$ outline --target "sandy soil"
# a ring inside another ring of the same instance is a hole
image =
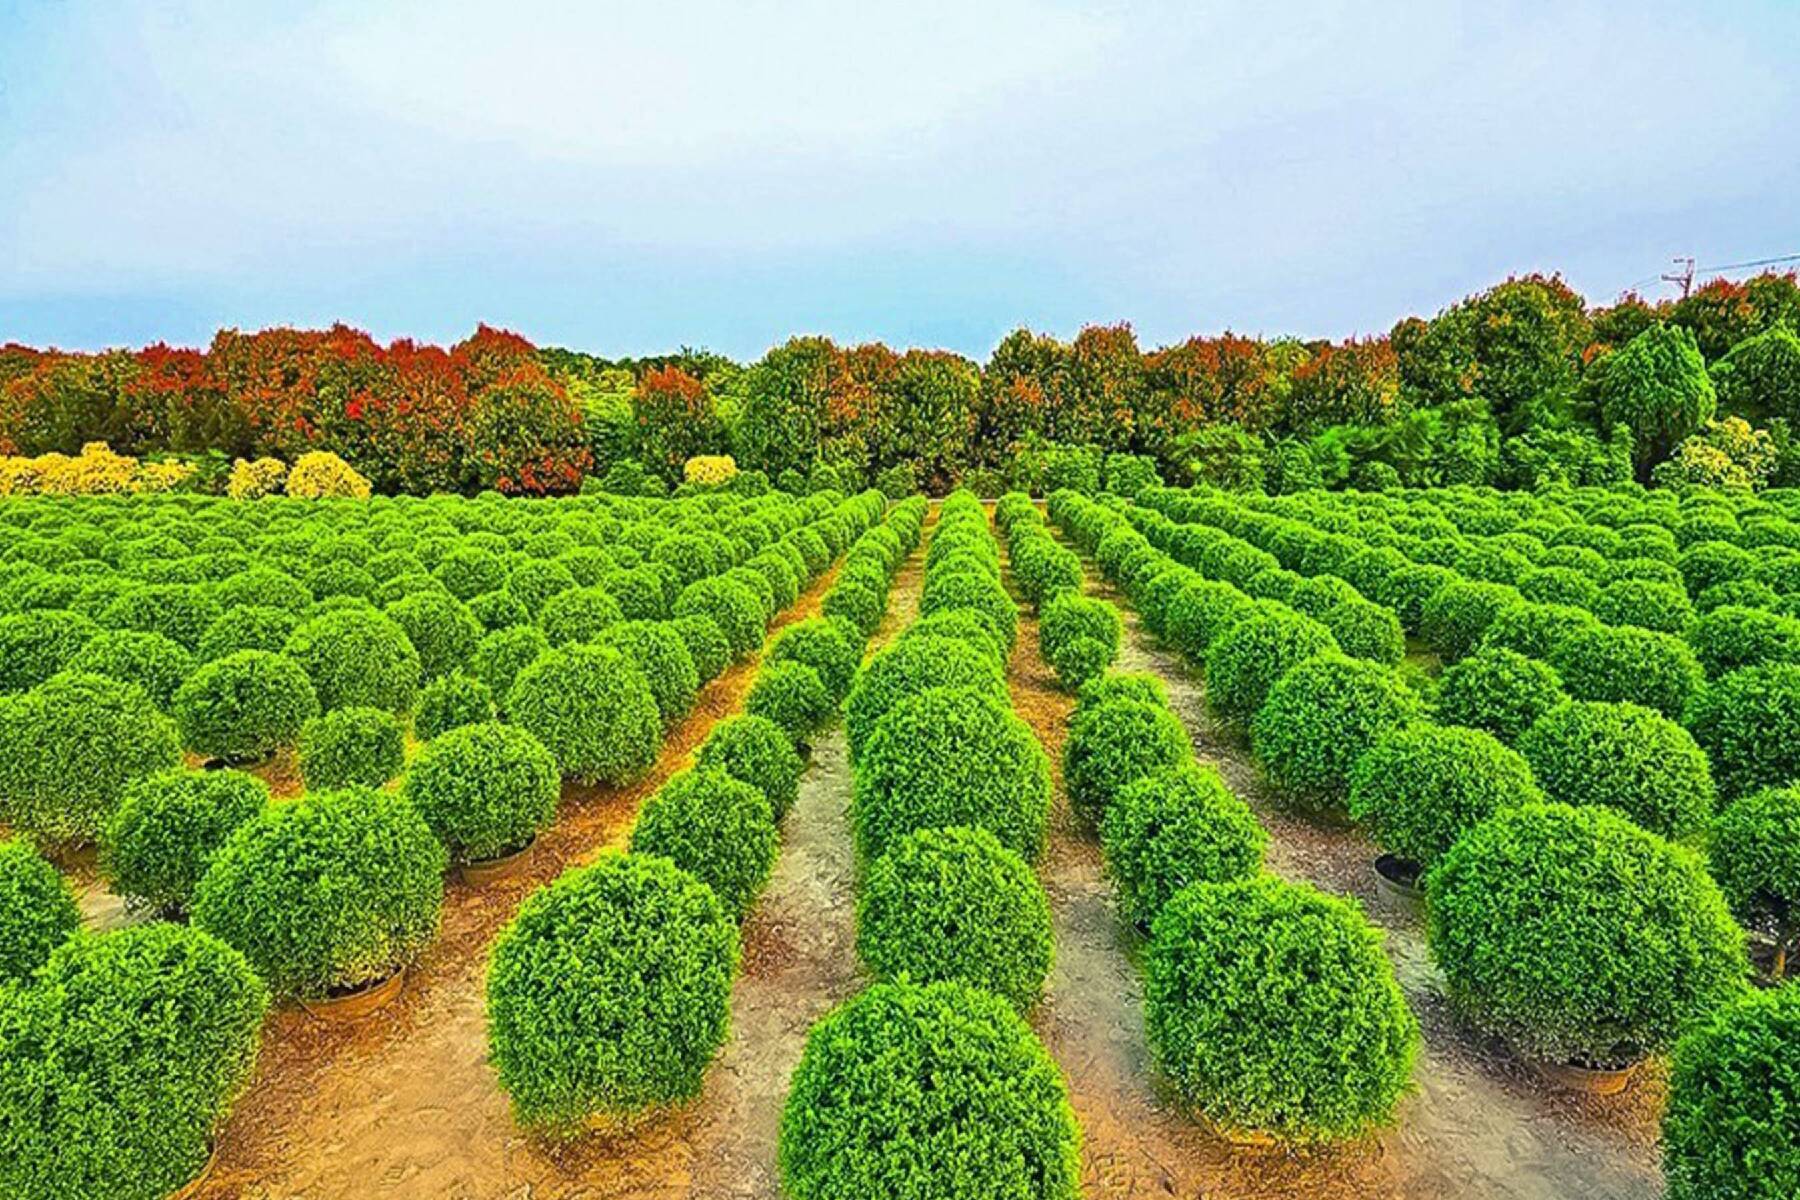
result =
[[[1271,831],[1270,869],[1358,899],[1384,929],[1399,978],[1425,1030],[1414,1095],[1403,1103],[1394,1129],[1352,1145],[1308,1152],[1236,1146],[1215,1136],[1158,1089],[1143,1031],[1140,979],[1133,961],[1141,945],[1116,917],[1096,840],[1070,817],[1061,796],[1042,875],[1056,912],[1059,958],[1035,1024],[1066,1073],[1085,1133],[1084,1176],[1092,1196],[1375,1198],[1550,1200],[1640,1200],[1662,1193],[1654,1143],[1663,1087],[1655,1071],[1612,1101],[1576,1098],[1547,1089],[1504,1051],[1476,1037],[1448,1011],[1416,917],[1383,905],[1374,889],[1371,845],[1352,827],[1328,827],[1283,813],[1269,798],[1247,750],[1223,734],[1206,713],[1200,683],[1175,656],[1156,646],[1122,596],[1100,581],[1090,563],[1089,591],[1117,603],[1128,624],[1120,667],[1161,674],[1203,760],[1214,762]],[[1053,676],[1036,651],[1036,621],[1025,619],[1010,676],[1015,708],[1033,724],[1053,756],[1059,756],[1072,700],[1056,690]]]

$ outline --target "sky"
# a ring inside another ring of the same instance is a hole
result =
[[[1556,2],[1031,3],[1027,1],[508,3],[0,2],[0,340],[83,349],[149,343],[204,344],[216,328],[351,323],[379,336],[455,341],[481,321],[608,357],[702,346],[749,359],[796,332],[950,348],[978,357],[1019,324],[1069,337],[1085,323],[1131,321],[1146,346],[1217,331],[1331,337],[1384,332],[1401,315],[1430,313],[1513,272],[1556,271],[1596,302],[1636,284],[1653,297],[1676,254],[1714,265],[1800,252],[1800,1]]]

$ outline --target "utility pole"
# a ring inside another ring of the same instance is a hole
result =
[[[1664,273],[1659,277],[1664,281],[1677,284],[1681,287],[1681,296],[1684,300],[1689,297],[1694,277],[1696,260],[1692,257],[1678,257],[1672,260],[1680,269],[1677,273]]]

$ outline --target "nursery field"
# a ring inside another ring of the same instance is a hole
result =
[[[0,503],[0,1194],[19,1197],[791,1197],[795,1200],[1122,1197],[1791,1197],[1800,1189],[1800,991],[1785,980],[1800,928],[1800,494],[1623,487],[1504,493],[1472,487],[1266,494],[1160,487],[894,501],[878,492],[791,494],[748,479],[664,498],[597,493],[561,498],[15,495]]]

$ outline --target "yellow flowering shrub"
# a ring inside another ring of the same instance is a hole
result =
[[[227,478],[226,495],[235,500],[255,499],[280,492],[289,475],[287,465],[269,456],[254,460],[236,459]]]
[[[689,458],[684,465],[684,478],[686,482],[699,485],[712,486],[725,483],[738,474],[738,469],[733,457],[728,455],[702,455]]]
[[[171,462],[146,464],[132,457],[115,453],[103,442],[85,443],[79,455],[71,456],[53,452],[32,458],[17,456],[0,456],[0,495],[17,494],[84,495],[169,491],[186,482],[195,472],[189,464]]]
[[[301,455],[294,463],[288,474],[286,487],[288,496],[311,499],[339,497],[367,499],[372,491],[370,482],[339,457],[329,452],[317,451]]]

